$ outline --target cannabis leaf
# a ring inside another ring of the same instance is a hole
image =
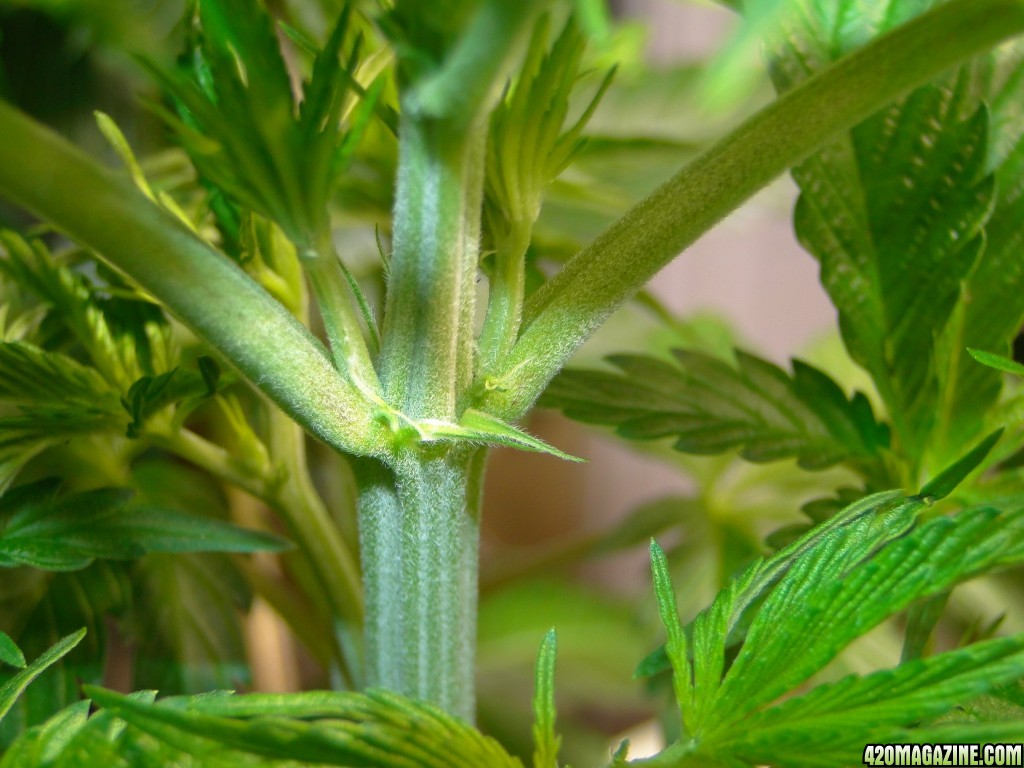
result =
[[[969,508],[956,516],[931,519],[899,537],[906,514],[924,505],[914,498],[889,503],[820,539],[815,546],[800,554],[757,609],[735,661],[727,665],[725,651],[739,611],[765,564],[759,561],[735,579],[695,621],[690,644],[683,635],[666,649],[674,671],[687,734],[670,752],[739,757],[751,764],[833,765],[852,761],[865,742],[884,741],[923,719],[943,714],[962,702],[1024,675],[1024,636],[994,640],[863,677],[851,677],[773,706],[774,702],[825,666],[843,647],[893,613],[993,568],[1021,560],[1019,542],[1024,530],[1024,513],[1002,513],[990,508]],[[665,583],[655,547],[651,549],[660,606],[675,600]],[[662,611],[671,638],[674,632],[673,611]]]
[[[432,420],[422,420],[416,424],[424,440],[436,440],[441,439],[475,444],[504,446],[532,452],[547,453],[569,461],[580,462],[584,460],[565,453],[512,425],[486,413],[468,408],[463,414],[458,425]]]
[[[1010,354],[1012,342],[1024,320],[1024,294],[1018,289],[1024,277],[1024,267],[1019,256],[1023,235],[1020,225],[1024,210],[1024,119],[1019,107],[1024,97],[1024,45],[1017,41],[976,60],[971,70],[971,84],[985,101],[990,114],[987,169],[995,174],[997,193],[994,208],[985,228],[985,250],[963,286],[964,297],[938,345],[942,363],[939,368],[941,391],[946,392],[940,413],[941,438],[952,451],[979,431],[988,410],[997,399],[1003,379],[996,373],[977,365],[964,352],[972,347],[1004,355]]]
[[[26,661],[22,652],[10,637],[5,632],[0,632],[0,662],[23,669],[26,665]]]
[[[980,350],[968,348],[968,351],[972,358],[983,365],[999,371],[1013,374],[1019,376],[1024,375],[1024,365],[1014,360],[1001,355],[998,355]]]
[[[206,399],[217,393],[221,376],[219,367],[211,357],[201,356],[197,362],[198,371],[190,371],[179,366],[159,375],[142,377],[131,385],[121,402],[132,419],[127,428],[127,437],[140,437],[147,419],[170,405],[177,405],[175,412],[175,421],[180,425],[191,411]]]
[[[907,96],[868,120],[792,171],[802,191],[794,216],[798,238],[821,264],[822,282],[839,311],[842,336],[852,356],[871,373],[887,405],[901,444],[913,461],[920,462],[930,433],[935,438],[928,447],[943,463],[980,430],[984,413],[999,393],[999,379],[966,358],[967,345],[1004,353],[1024,316],[1024,299],[1018,289],[1019,195],[1021,118],[1010,105],[1021,93],[1019,46],[995,53]],[[834,5],[803,0],[789,8],[771,71],[779,91],[787,90],[877,33],[891,28],[935,3],[869,3],[852,1]],[[985,157],[991,143],[995,163]]]
[[[78,644],[85,635],[84,628],[64,638],[37,658],[30,664],[24,667],[0,684],[0,721],[7,714],[15,701],[33,681],[50,666],[59,660]]]
[[[839,387],[822,372],[802,362],[794,360],[792,377],[771,363],[744,352],[737,352],[737,367],[700,352],[675,350],[676,365],[656,358],[632,355],[616,355],[607,359],[622,372],[566,370],[553,381],[540,402],[544,406],[562,409],[568,416],[586,422],[615,425],[618,435],[633,439],[675,438],[675,450],[708,455],[740,447],[743,458],[761,462],[796,457],[803,468],[819,469],[845,460],[871,477],[880,474],[880,454],[888,445],[888,428],[876,421],[865,395],[858,393],[849,400]]]
[[[611,82],[613,70],[607,74],[581,115],[571,124],[566,126],[571,96],[576,85],[586,40],[572,17],[549,48],[550,17],[545,15],[535,25],[523,66],[501,102],[492,114],[486,159],[484,215],[494,254],[484,266],[489,267],[489,306],[480,337],[481,368],[485,371],[506,353],[517,336],[525,289],[525,257],[546,188],[569,164],[586,143],[581,134]]]
[[[556,709],[554,695],[554,676],[557,651],[557,638],[554,628],[545,635],[538,655],[535,674],[535,692],[533,705],[534,715],[534,724],[533,731],[535,748],[534,759],[534,768],[559,768],[557,759],[561,739],[555,733]]]
[[[47,351],[26,342],[0,342],[0,403],[15,406],[19,414],[0,417],[0,495],[9,486],[24,464],[47,447],[60,443],[73,436],[101,432],[121,431],[124,421],[115,390],[93,369],[83,366],[67,355]]]
[[[283,541],[271,535],[242,529],[223,522],[164,509],[130,503],[132,491],[124,489],[102,489],[58,497],[59,480],[44,480],[8,491],[0,500],[0,566],[28,565],[49,570],[74,570],[83,568],[97,558],[134,559],[147,552],[250,551],[275,551],[286,547]]]
[[[117,391],[124,392],[140,377],[166,371],[176,356],[176,350],[163,312],[135,291],[116,281],[102,290],[82,274],[71,269],[39,240],[29,241],[10,231],[0,231],[0,272],[23,289],[32,293],[49,309],[55,320],[70,333],[70,338],[60,340],[81,350],[99,373]],[[110,273],[112,280],[121,280]]]
[[[359,40],[350,44],[350,11],[346,5],[322,51],[316,56],[310,80],[304,85],[301,102],[297,105],[271,17],[255,0],[208,0],[199,4],[193,32],[192,72],[166,70],[148,61],[146,66],[179,105],[180,118],[159,110],[205,177],[244,206],[278,223],[293,241],[306,246],[329,230],[327,203],[373,113],[383,80],[366,91],[355,81],[360,52]],[[357,103],[352,95],[354,90],[366,97]]]
[[[586,40],[573,19],[567,22],[558,38],[548,46],[551,18],[545,14],[535,27],[524,62],[506,96],[492,114],[486,173],[487,214],[495,235],[509,235],[501,229],[532,224],[538,216],[544,188],[566,168],[585,143],[581,133],[611,82],[612,72],[608,73],[582,113],[571,125],[565,126],[569,111],[569,101],[578,77]]]
[[[228,747],[237,756],[255,755],[267,758],[343,766],[377,768],[521,768],[521,763],[507,754],[496,742],[431,705],[415,702],[389,692],[345,693],[316,692],[285,695],[248,695],[212,694],[180,699],[167,699],[153,704],[89,686],[85,691],[94,701],[138,729],[186,753],[201,755],[215,747]]]
[[[914,497],[886,491],[858,501],[772,557],[757,560],[731,582],[692,623],[689,633],[680,624],[664,555],[654,542],[651,547],[652,569],[660,613],[669,635],[663,654],[647,658],[638,675],[671,665],[683,728],[682,737],[662,755],[666,760],[693,757],[742,761],[746,764],[831,765],[853,763],[865,744],[908,738],[918,723],[945,714],[971,698],[1018,679],[1024,672],[1024,635],[992,640],[862,677],[852,676],[776,704],[835,658],[842,649],[889,616],[988,571],[1024,561],[1024,507],[1001,512],[988,506],[968,507],[952,517],[938,517],[922,522],[918,516],[933,500],[946,495],[985,459],[1000,434],[995,432],[936,477]],[[984,740],[984,734],[964,727],[959,738],[973,742]],[[727,650],[740,642],[734,657]]]

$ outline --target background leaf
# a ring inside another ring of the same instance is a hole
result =
[[[866,398],[859,394],[848,400],[838,385],[817,369],[795,360],[793,377],[767,361],[739,351],[735,368],[714,357],[700,352],[675,350],[676,365],[651,357],[620,355],[608,358],[622,373],[566,370],[553,381],[541,400],[542,406],[562,408],[569,417],[588,422],[615,425],[619,435],[634,439],[676,438],[675,450],[701,454],[718,453],[738,447],[745,459],[762,462],[796,457],[803,468],[820,469],[845,460],[871,478],[880,476],[879,454],[888,446],[888,428],[876,422]]]
[[[83,568],[97,558],[134,559],[147,552],[251,551],[277,551],[286,546],[282,540],[264,533],[245,530],[223,522],[170,510],[129,503],[132,493],[123,489],[102,489],[56,498],[57,482],[45,480],[26,486],[18,487],[0,499],[0,566],[29,565],[50,570],[72,570]]]
[[[0,686],[0,720],[5,716],[17,698],[40,674],[66,654],[79,643],[86,633],[83,629],[64,638],[41,655],[25,668],[8,677]]]

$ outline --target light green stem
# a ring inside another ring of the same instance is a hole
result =
[[[480,494],[484,460],[483,450],[438,450],[435,454],[412,450],[400,457],[393,468],[362,459],[356,469],[360,484],[359,516],[367,614],[366,635],[367,683],[433,702],[470,722],[474,719],[474,681]]]
[[[573,259],[529,300],[525,309],[522,332],[516,346],[493,377],[503,380],[503,388],[490,391],[481,407],[509,420],[521,417],[575,351],[610,314],[680,252],[777,175],[806,158],[834,136],[849,129],[907,91],[929,81],[948,68],[1024,31],[1024,0],[951,0],[871,43],[799,85],[762,110],[640,202]]]
[[[336,367],[347,377],[368,391],[379,395],[380,386],[359,321],[353,302],[352,291],[334,248],[329,230],[318,236],[315,245],[298,250],[304,270],[309,278],[311,288],[325,326]]]
[[[471,383],[473,346],[472,327],[483,176],[483,157],[486,123],[455,127],[445,121],[404,116],[399,135],[399,167],[394,224],[394,249],[391,261],[383,333],[381,376],[387,400],[412,418],[455,419],[458,396]]]
[[[338,635],[337,640],[343,652],[343,675],[350,678],[357,669],[357,659],[353,658],[353,641],[362,627],[364,608],[362,585],[358,566],[351,550],[342,537],[340,531],[326,508],[309,475],[304,433],[280,412],[272,409],[269,415],[269,446],[272,458],[284,466],[286,475],[273,500],[272,507],[282,516],[318,580],[333,614],[340,622],[334,629]]]
[[[386,400],[410,418],[456,421],[469,398],[474,368],[474,310],[488,115],[500,94],[509,67],[545,0],[483,0],[461,35],[445,54],[439,67],[403,88],[393,245],[383,326],[380,372]],[[468,720],[473,720],[480,482],[483,471],[483,450],[411,443],[395,445],[387,461],[361,460],[354,465],[360,488],[359,521],[367,613],[366,648],[368,682],[435,703]]]
[[[314,338],[290,313],[230,260],[215,252],[182,224],[143,195],[129,181],[95,163],[61,138],[0,100],[0,194],[49,221],[78,242],[97,251],[111,265],[128,275],[227,359],[289,415],[325,442],[343,451],[363,455],[379,455],[385,442],[383,426],[374,419],[374,407],[356,386],[339,374]]]
[[[525,256],[529,245],[532,225],[517,222],[512,224],[508,237],[504,239],[495,255],[494,276],[490,285],[487,311],[479,339],[480,367],[484,373],[494,368],[512,349],[518,336],[522,316],[525,281]]]

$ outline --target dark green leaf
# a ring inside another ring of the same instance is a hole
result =
[[[1019,46],[1007,46],[902,99],[856,128],[793,171],[802,193],[795,215],[798,238],[821,263],[823,284],[838,308],[843,337],[852,356],[872,374],[887,405],[904,451],[918,464],[927,450],[941,464],[958,455],[964,442],[977,439],[987,411],[998,397],[1000,378],[973,363],[964,352],[968,346],[1004,353],[1024,318],[1019,242],[1021,164],[1012,158],[1022,130],[1018,108],[1010,106],[1021,94]],[[798,0],[787,10],[784,34],[773,63],[773,75],[780,90],[786,90],[864,42],[936,4],[933,0],[903,3],[826,3]]]
[[[676,437],[675,449],[698,454],[717,453],[739,447],[744,458],[754,461],[769,461],[796,456],[804,468],[821,468],[846,460],[872,474],[878,471],[879,454],[888,444],[887,427],[876,422],[867,401],[859,394],[849,401],[836,384],[821,372],[801,362],[794,362],[794,377],[762,359],[738,351],[737,369],[705,353],[677,351],[678,367],[655,358],[620,355],[608,359],[623,372],[618,374],[595,371],[565,371],[551,383],[540,404],[563,409],[569,417],[588,422],[615,425],[620,436],[636,439]]]
[[[939,436],[946,454],[955,456],[966,441],[974,440],[984,427],[985,413],[997,400],[1003,379],[997,373],[978,365],[963,352],[970,347],[1008,356],[1014,338],[1024,321],[1024,293],[1020,289],[1024,274],[1024,263],[1019,257],[1024,238],[1020,224],[1024,211],[1024,120],[1020,108],[1024,94],[1024,48],[1019,41],[1001,47],[974,63],[976,89],[986,101],[990,111],[987,168],[995,172],[997,193],[995,208],[986,226],[986,245],[981,259],[964,284],[964,296],[970,300],[962,302],[940,341],[940,385],[944,394],[939,424],[945,429]]]
[[[311,79],[304,85],[302,102],[297,105],[271,17],[257,0],[210,0],[199,5],[198,24],[192,38],[191,71],[169,72],[150,62],[145,65],[179,104],[180,119],[158,109],[158,113],[174,130],[204,177],[239,203],[279,224],[293,241],[307,246],[328,227],[327,204],[358,140],[376,109],[379,89],[363,89],[353,75],[359,60],[359,42],[348,44],[351,28],[349,11],[345,9],[314,62]],[[363,98],[363,104],[348,117],[351,124],[344,131],[341,124],[352,93]]]
[[[126,433],[128,437],[137,438],[142,435],[146,420],[156,413],[172,405],[178,406],[174,418],[180,424],[188,414],[205,399],[216,394],[219,370],[210,357],[200,357],[199,362],[200,370],[196,372],[177,367],[156,376],[144,376],[134,382],[122,399],[122,405],[131,418]]]
[[[982,463],[1002,435],[1003,430],[999,429],[988,436],[964,456],[945,469],[925,485],[920,492],[920,496],[929,500],[938,500],[946,497],[973,471]]]
[[[26,565],[51,570],[72,570],[83,568],[97,558],[132,559],[148,552],[245,551],[278,551],[286,546],[283,541],[268,534],[241,529],[224,522],[160,508],[129,503],[132,493],[125,489],[102,489],[57,498],[57,481],[45,480],[9,491],[0,501],[0,566]]]

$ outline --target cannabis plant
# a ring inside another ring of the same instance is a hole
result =
[[[649,550],[660,630],[634,659],[669,741],[666,750],[631,762],[628,741],[603,759],[614,765],[840,765],[922,754],[934,744],[974,745],[984,760],[1020,760],[1024,731],[1024,638],[966,610],[954,590],[969,579],[1006,598],[1009,624],[1024,606],[1006,573],[1024,560],[1020,367],[1010,349],[1024,316],[1024,56],[1022,0],[805,0],[727,4],[748,17],[741,37],[759,34],[777,97],[683,165],[684,143],[587,134],[628,90],[614,70],[630,46],[598,1],[466,0],[287,4],[242,0],[188,1],[174,35],[177,58],[135,48],[137,67],[157,88],[146,104],[173,146],[138,152],[111,116],[95,116],[119,168],[105,166],[5,101],[0,103],[0,196],[26,213],[0,235],[0,565],[3,569],[0,661],[12,668],[0,688],[3,766],[173,765],[518,766],[524,749],[475,729],[480,505],[487,454],[497,445],[575,460],[519,426],[537,402],[661,452],[722,457],[682,463],[704,481],[692,499],[656,504],[614,531],[518,565],[521,576],[651,539]],[[564,369],[580,346],[670,260],[765,184],[789,169],[801,191],[793,224],[837,310],[842,340],[864,383],[854,392],[844,368],[794,360],[788,370],[747,351],[705,344],[662,311],[671,350],[639,346],[610,357],[603,369]],[[255,594],[271,605],[328,674],[311,693],[233,693],[250,678],[239,617]],[[706,538],[674,536],[687,518],[700,519],[725,466],[776,463],[767,491],[806,517],[764,540],[704,517]],[[557,767],[562,744],[554,706],[558,624],[538,633],[532,735],[536,768]],[[844,649],[878,627],[900,638],[900,658],[844,675]],[[517,702],[480,698],[491,734],[516,732]],[[636,202],[643,161],[668,156],[682,168]],[[610,157],[626,158],[628,178],[587,189]],[[717,576],[706,600],[692,582],[696,563]]]

